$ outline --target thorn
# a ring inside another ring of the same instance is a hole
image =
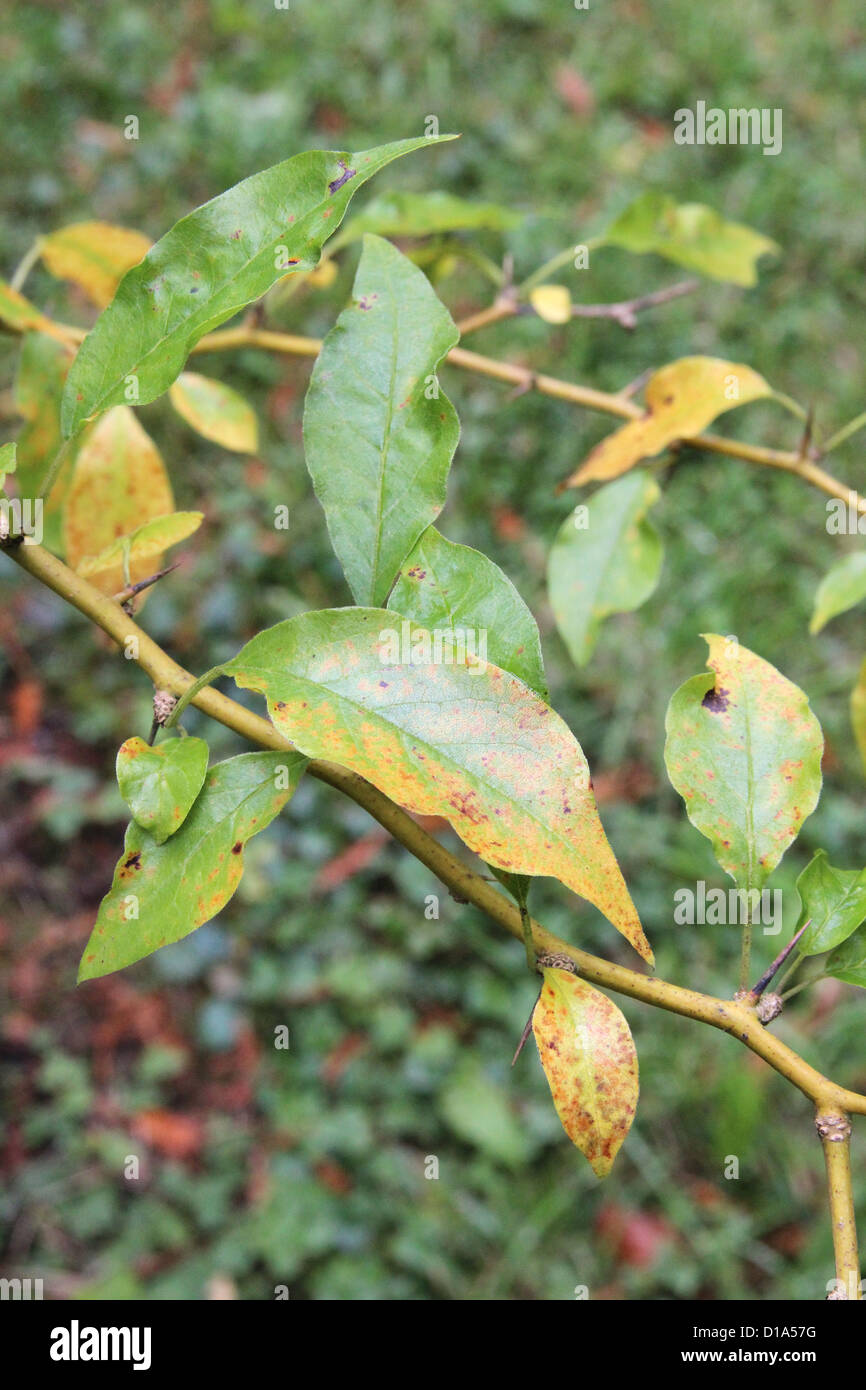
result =
[[[756,1003],[785,961],[791,953],[803,934],[811,923],[811,917],[798,931],[795,935],[783,949],[749,992],[743,996],[743,1002]]]
[[[811,448],[814,420],[814,405],[810,405],[808,411],[803,432],[798,449],[798,456],[801,460],[805,460],[809,458],[811,454]]]
[[[152,585],[179,567],[182,561],[178,561],[165,569],[161,570],[134,584],[128,586],[113,596],[115,601],[120,603],[125,609],[130,600],[140,592]]]
[[[521,1053],[530,1033],[535,1010],[541,995],[541,989],[533,1005],[510,1065],[513,1067]]]

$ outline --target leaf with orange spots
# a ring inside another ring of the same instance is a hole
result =
[[[626,1018],[608,997],[566,970],[545,967],[541,992],[533,1013],[532,1027],[542,1064],[559,1117],[568,1136],[587,1159],[598,1177],[606,1177],[631,1126],[638,1099],[638,1059]]]
[[[153,748],[138,736],[126,740],[118,752],[116,766],[118,787],[136,822],[150,833],[157,844],[161,844],[178,831],[200,791],[206,775],[208,762],[208,746],[204,740],[188,736],[171,738]]]
[[[661,368],[648,381],[645,390],[646,411],[604,439],[592,450],[583,463],[559,488],[578,486],[591,481],[608,481],[626,472],[642,459],[654,457],[675,441],[698,435],[720,414],[757,399],[773,396],[773,390],[762,377],[747,366],[705,356],[694,356],[680,359]]]
[[[115,295],[85,339],[69,375],[61,409],[64,438],[73,437],[87,420],[128,399],[129,379],[134,378],[142,406],[160,396],[178,376],[195,344],[206,334],[261,297],[287,272],[302,273],[316,268],[324,242],[336,231],[354,194],[371,177],[399,157],[455,136],[415,137],[358,152],[307,151],[249,177],[190,213],[173,226],[122,279]]]
[[[92,302],[101,309],[111,301],[124,274],[140,262],[151,247],[151,240],[136,230],[97,221],[88,221],[69,225],[41,238],[39,243],[41,256],[48,270],[58,278],[70,281],[80,287]]]
[[[327,520],[330,538],[358,604],[384,603],[404,559],[444,506],[448,473],[460,433],[455,409],[437,386],[436,368],[458,339],[458,330],[424,274],[391,243],[367,234],[353,288],[353,298],[325,340],[313,371],[305,405],[303,432],[308,467]]]
[[[821,788],[822,731],[804,693],[769,664],[731,638],[706,634],[711,672],[690,678],[672,697],[667,714],[665,759],[671,783],[684,799],[689,820],[711,841],[716,859],[742,889],[760,889],[817,804]]]
[[[100,977],[133,963],[188,934],[217,915],[233,895],[243,874],[243,849],[249,839],[269,824],[293,794],[308,760],[293,751],[243,754],[212,767],[200,792],[179,830],[162,844],[133,820],[127,830],[123,854],[116,868],[112,887],[102,902],[79,968],[79,981]]]
[[[509,872],[553,876],[596,905],[648,962],[653,956],[616,860],[600,823],[584,753],[560,717],[519,679],[466,650],[435,639],[431,633],[386,610],[356,608],[305,613],[258,634],[224,669],[242,687],[264,693],[272,721],[302,752],[349,767],[412,812],[444,816],[470,848],[492,864]]]
[[[85,560],[96,558],[117,538],[134,533],[145,521],[174,512],[174,501],[171,487],[160,453],[129,407],[119,405],[100,419],[79,450],[65,506],[64,535],[67,563],[77,571]],[[103,594],[112,595],[124,587],[123,567],[119,557],[113,565],[91,571],[91,581]],[[134,583],[160,568],[160,556],[151,553],[132,556],[129,570]]]

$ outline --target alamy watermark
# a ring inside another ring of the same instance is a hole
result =
[[[22,536],[25,544],[41,544],[43,537],[43,498],[8,499],[0,497],[0,543]]]
[[[381,663],[387,666],[412,665],[463,665],[470,674],[483,673],[487,664],[487,628],[461,628],[428,630],[415,626],[407,620],[403,620],[400,629],[382,629],[378,636],[378,650]]]
[[[674,142],[681,145],[712,145],[739,144],[761,145],[765,156],[776,156],[782,151],[782,123],[783,113],[781,108],[734,108],[727,110],[707,106],[706,102],[698,100],[695,109],[681,108],[674,112]]]
[[[782,890],[772,890],[707,888],[706,881],[700,880],[693,887],[677,889],[674,894],[674,922],[678,925],[732,925],[761,924],[764,935],[777,935],[782,929]]]

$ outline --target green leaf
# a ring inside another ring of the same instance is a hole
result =
[[[499,1162],[518,1170],[525,1168],[531,1152],[528,1134],[515,1112],[506,1092],[486,1075],[476,1060],[467,1057],[441,1093],[439,1107],[445,1120],[458,1137]]]
[[[476,654],[483,639],[486,658],[519,678],[546,701],[548,697],[538,628],[534,618],[510,580],[496,564],[479,551],[447,540],[433,527],[427,527],[403,563],[386,607],[431,631],[449,632],[467,642],[467,630],[473,634]]]
[[[579,505],[563,523],[551,549],[548,562],[548,584],[550,599],[557,626],[575,664],[583,665],[592,654],[602,621],[611,614],[635,610],[649,598],[658,583],[663,554],[661,538],[645,514],[661,495],[650,473],[638,469],[597,491],[587,505]]]
[[[119,537],[97,555],[81,560],[76,571],[86,578],[114,569],[122,563],[124,552],[128,546],[130,567],[150,569],[156,557],[161,557],[165,550],[187,538],[200,527],[204,515],[199,512],[175,512],[154,519],[145,523],[130,534]],[[142,561],[148,561],[147,566],[139,566]]]
[[[401,564],[423,531],[437,517],[445,502],[447,473],[460,435],[456,412],[438,387],[435,368],[458,340],[457,328],[422,272],[387,241],[367,235],[354,284],[353,299],[326,338],[314,368],[305,404],[304,438],[308,468],[326,515],[331,540],[358,604],[384,603]]]
[[[370,202],[362,213],[352,218],[331,244],[331,253],[371,232],[384,237],[421,237],[460,230],[508,230],[522,223],[522,216],[497,204],[469,201],[441,191],[419,193],[390,191]]]
[[[661,368],[650,377],[645,388],[645,413],[604,438],[590,453],[577,470],[559,486],[559,490],[593,481],[608,481],[625,473],[642,459],[656,456],[671,444],[682,439],[689,440],[700,434],[717,416],[736,407],[773,394],[772,389],[760,375],[745,365],[711,357],[695,356],[680,359]]]
[[[112,886],[102,903],[79,969],[79,981],[100,977],[122,968],[181,938],[217,915],[234,894],[243,872],[243,848],[250,838],[268,825],[294,792],[307,761],[295,752],[241,754],[212,768],[199,795],[180,829],[161,845],[134,821],[127,828],[124,851],[116,869]]]
[[[566,970],[545,967],[541,992],[533,1014],[532,1026],[540,1058],[560,1120],[572,1143],[584,1154],[598,1177],[606,1177],[633,1121],[639,1092],[637,1055],[626,1019],[609,998]]]
[[[3,488],[7,476],[15,472],[17,465],[17,447],[15,442],[9,442],[0,446],[0,489]]]
[[[153,748],[138,736],[127,740],[118,751],[116,768],[119,790],[138,825],[149,832],[156,844],[160,845],[178,830],[184,822],[203,785],[208,765],[208,746],[204,740],[192,737],[175,737]]]
[[[798,943],[797,949],[804,955],[817,955],[836,947],[854,932],[866,918],[866,870],[841,870],[830,865],[825,850],[819,850],[797,879],[796,886],[802,903],[798,928],[809,920],[811,924]]]
[[[239,393],[220,382],[195,373],[185,372],[170,386],[169,397],[174,410],[199,434],[229,450],[242,453],[255,453],[258,446],[258,425],[255,412]]]
[[[660,192],[648,191],[637,199],[618,216],[601,238],[602,244],[619,246],[636,253],[654,252],[677,264],[710,277],[748,287],[757,282],[756,262],[762,254],[779,252],[779,246],[770,239],[746,226],[726,221],[710,207],[698,203],[677,204],[674,198]]]
[[[730,638],[706,634],[711,672],[693,677],[673,695],[667,712],[665,760],[670,780],[684,800],[689,819],[711,842],[717,860],[743,890],[759,889],[817,804],[821,787],[822,731],[804,693],[769,664]]]
[[[17,484],[19,496],[33,498],[41,496],[41,484],[49,465],[60,449],[62,442],[60,426],[60,403],[65,380],[74,357],[73,349],[43,332],[27,332],[22,341],[15,387],[16,408],[25,421],[18,438],[18,466]],[[44,543],[48,548],[62,552],[62,509],[74,468],[75,454],[72,449],[44,505],[43,521]]]
[[[436,649],[429,632],[410,623],[407,631],[388,610],[352,608],[306,613],[258,634],[224,669],[242,687],[264,693],[272,721],[303,753],[328,759],[354,771],[409,810],[446,817],[467,845],[489,862],[513,873],[553,876],[596,905],[648,961],[653,957],[597,813],[585,756],[564,722],[519,679],[473,656]]]
[[[830,570],[821,581],[816,592],[813,613],[809,627],[810,634],[817,634],[833,618],[847,611],[866,598],[866,552],[856,552],[847,556]]]
[[[866,926],[861,926],[833,951],[824,964],[825,973],[847,983],[866,988]]]
[[[452,136],[406,140],[353,154],[324,151],[306,152],[250,177],[181,219],[122,280],[115,296],[82,345],[68,379],[62,405],[62,427],[65,438],[74,435],[86,419],[127,400],[130,377],[137,387],[136,403],[144,404],[163,394],[177,377],[198,340],[261,296],[288,271],[308,271],[316,266],[323,244],[339,225],[353,195],[368,179],[399,156]]]

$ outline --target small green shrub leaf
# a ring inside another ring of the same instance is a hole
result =
[[[810,925],[798,943],[798,950],[804,955],[816,955],[832,949],[848,938],[866,918],[866,870],[841,870],[830,865],[825,850],[819,850],[797,879],[796,885],[802,904],[798,927],[809,921]]]
[[[121,747],[117,756],[116,771],[119,790],[138,825],[149,832],[157,845],[161,845],[180,828],[202,787],[208,767],[208,746],[204,740],[192,737],[174,737],[152,748],[141,737],[131,737]]]

